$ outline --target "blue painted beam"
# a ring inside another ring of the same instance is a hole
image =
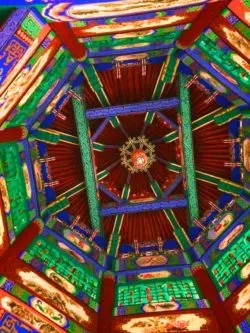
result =
[[[110,198],[116,202],[119,203],[123,202],[122,201],[118,196],[111,191],[104,185],[100,183],[98,185],[99,190],[100,190]]]
[[[0,49],[1,49],[7,45],[10,39],[14,34],[24,19],[28,14],[30,10],[31,9],[25,8],[21,8],[23,9],[18,9],[12,13],[8,19],[3,26],[0,32]]]
[[[160,210],[176,208],[182,207],[186,207],[187,203],[186,199],[184,197],[183,199],[167,200],[158,200],[147,202],[143,202],[127,204],[119,205],[112,207],[102,207],[100,211],[101,215],[104,216],[117,215],[121,214],[136,213],[143,213],[141,212]]]
[[[162,120],[169,124],[174,130],[178,130],[178,125],[166,116],[160,112],[158,110],[157,115],[159,115],[160,118],[162,118]]]
[[[29,143],[27,139],[25,139],[21,141],[23,145],[25,153],[25,161],[26,161],[29,172],[30,178],[30,184],[32,191],[32,196],[34,207],[36,213],[36,217],[39,217],[40,215],[40,211],[38,203],[37,193],[37,189],[36,185],[34,172],[32,159],[31,159]]]
[[[169,109],[176,107],[179,105],[179,99],[174,97],[174,98],[163,99],[154,101],[149,101],[138,103],[128,104],[124,105],[107,107],[103,108],[87,109],[86,114],[88,119],[94,119],[110,117],[122,115],[127,115],[135,113],[142,113],[151,112]]]
[[[105,118],[92,136],[91,139],[92,142],[94,142],[103,131],[108,124],[110,120],[111,119],[107,118],[106,119]]]
[[[95,52],[88,50],[88,57],[91,58],[105,57],[112,56],[117,56],[122,55],[142,53],[157,50],[162,50],[166,49],[168,50],[173,48],[174,47],[174,43],[169,43],[169,44],[149,45],[150,46],[138,47],[134,47],[122,49],[114,49],[116,50],[110,49],[111,50],[101,51]]]
[[[168,187],[162,194],[163,199],[164,198],[168,198],[166,197],[171,194],[174,189],[180,184],[183,178],[182,174],[180,173]]]

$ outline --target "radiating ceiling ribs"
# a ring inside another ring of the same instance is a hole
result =
[[[224,108],[219,108],[197,119],[192,122],[192,131],[195,131],[202,127],[203,127],[213,122],[217,118],[217,112],[219,116],[220,112]],[[172,142],[178,139],[179,138],[179,134],[178,131],[172,131],[163,137],[156,140],[153,142]],[[224,109],[225,110],[221,112],[227,112],[228,109]]]
[[[124,215],[116,215],[112,232],[110,236],[108,245],[107,249],[107,253],[112,256],[115,257],[117,256],[121,239],[121,230],[124,217]],[[121,198],[122,201],[125,202],[128,200],[130,192],[130,186],[127,184],[125,184],[122,191]]]
[[[52,144],[56,144],[61,141],[62,142],[63,142],[74,145],[79,145],[78,138],[75,136],[68,134],[52,129],[47,129],[39,128],[39,129],[32,131],[32,135],[39,141],[41,141]]]
[[[97,73],[94,66],[92,65],[88,65],[82,68],[84,75],[87,80],[90,87],[96,95],[101,104],[101,105],[106,107],[110,105],[110,102],[103,88],[103,86]]]
[[[235,195],[240,195],[242,194],[243,186],[241,185],[226,179],[216,176],[210,174],[199,170],[195,170],[195,173],[196,179],[205,182],[215,185],[220,191],[229,193]],[[173,172],[180,173],[182,170],[182,166],[178,164],[170,162],[167,162],[166,165],[167,169]]]

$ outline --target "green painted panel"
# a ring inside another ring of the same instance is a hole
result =
[[[52,307],[47,307],[46,303],[39,298],[33,295],[29,292],[24,289],[20,286],[16,284],[4,277],[0,277],[0,287],[5,290],[10,294],[23,302],[29,306],[30,306],[53,322],[60,327],[65,328],[68,332],[73,333],[77,332],[82,333],[86,333],[86,331],[79,325],[73,321],[67,318],[56,310],[52,310]],[[42,326],[44,332],[51,332],[51,328],[48,324]],[[6,290],[5,286],[8,286]],[[53,332],[57,332],[54,329]],[[12,331],[13,333],[16,331]]]
[[[221,255],[213,265],[209,268],[209,272],[212,278],[219,290],[221,290],[243,267],[250,259],[250,244],[249,240],[250,234],[250,230],[245,231],[247,232],[242,232],[240,236],[237,237],[235,241],[232,241],[225,251],[221,251]]]
[[[165,33],[162,35],[151,35],[143,36],[136,38],[132,38],[112,39],[111,37],[108,39],[93,40],[88,42],[84,42],[85,46],[95,52],[100,50],[98,49],[107,49],[112,48],[129,45],[132,48],[134,44],[147,43],[151,43],[149,44],[156,43],[170,43],[174,41],[175,39],[179,37],[182,31],[177,30],[169,33]]]
[[[25,103],[21,101],[18,106],[18,111],[14,118],[9,122],[8,127],[12,127],[17,126],[25,122],[45,100],[53,90],[53,89],[67,70],[69,62],[71,61],[71,56],[69,52],[61,48],[56,54],[55,58],[58,58],[56,62],[53,59],[52,61],[40,77],[41,81],[39,85],[31,95],[25,102]]]
[[[196,284],[192,278],[166,278],[164,279],[159,279],[147,281],[143,281],[123,284],[119,284],[116,288],[115,306],[130,306],[139,304],[141,305],[145,305],[153,303],[161,303],[174,301],[189,300],[197,300],[201,298],[200,292]]]
[[[2,190],[6,189],[9,197],[6,197],[6,201],[9,208],[6,208],[8,212],[7,217],[7,221],[10,240],[13,241],[18,234],[27,226],[30,221],[32,216],[28,206],[28,199],[29,201],[24,175],[24,170],[21,161],[20,155],[22,152],[22,147],[16,143],[9,143],[0,145],[0,174]]]
[[[224,70],[237,81],[240,86],[244,91],[249,92],[250,84],[250,74],[242,67],[236,63],[233,59],[236,54],[235,52],[225,52],[211,40],[203,34],[195,43],[205,54],[209,59],[209,60],[214,62],[220,66]]]
[[[34,17],[32,13],[29,13],[23,21],[21,25],[21,29],[27,33],[28,35],[34,39],[37,38],[42,28],[42,25],[38,23],[38,22]]]
[[[22,257],[23,260],[28,263],[37,263],[37,268],[61,286],[80,299],[84,299],[84,295],[87,295],[88,299],[84,301],[96,311],[98,308],[98,304],[100,293],[100,287],[101,285],[100,278],[93,273],[88,267],[84,259],[79,255],[65,245],[59,242],[56,243],[51,241],[45,237],[39,236],[28,247]]]

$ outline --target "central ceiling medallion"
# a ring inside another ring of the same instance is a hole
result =
[[[155,161],[155,146],[151,143],[149,141],[145,136],[140,136],[132,138],[129,137],[127,142],[120,148],[121,164],[125,166],[131,173],[146,172],[151,166]]]

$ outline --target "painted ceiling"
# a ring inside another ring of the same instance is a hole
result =
[[[23,131],[22,141],[12,140],[11,152],[2,145],[1,152],[1,187],[3,198],[2,214],[8,226],[0,232],[12,242],[33,217],[41,217],[54,231],[66,224],[112,256],[159,250],[187,251],[216,220],[223,219],[231,208],[249,217],[250,187],[250,117],[249,113],[250,93],[250,54],[249,37],[250,3],[246,0],[218,1],[194,0],[136,1],[130,0],[112,1],[30,1],[13,0],[4,3],[0,36],[0,121],[2,140],[13,131]],[[18,186],[8,186],[8,177],[14,177]],[[21,206],[15,208],[17,201]]]

